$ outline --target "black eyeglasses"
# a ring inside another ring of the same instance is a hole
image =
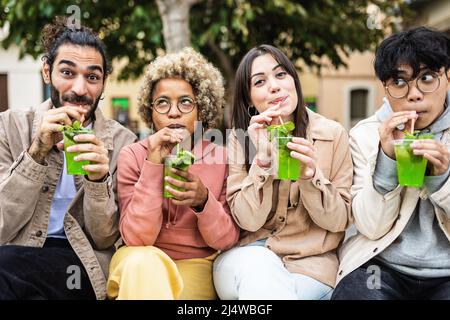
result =
[[[393,80],[385,86],[386,89],[390,96],[396,99],[401,99],[407,96],[409,92],[410,88],[410,83],[414,81],[416,82],[416,86],[419,91],[423,93],[431,93],[437,90],[440,85],[440,78],[441,74],[436,72],[426,71],[420,75],[416,78],[409,81],[399,78]]]
[[[165,97],[161,97],[154,100],[151,104],[155,110],[157,112],[161,114],[167,114],[170,110],[172,107],[172,103],[169,99]],[[177,107],[180,112],[184,114],[186,114],[192,112],[196,105],[196,104],[195,100],[187,96],[183,97],[181,97],[177,102]]]

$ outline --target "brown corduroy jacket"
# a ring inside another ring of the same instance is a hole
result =
[[[63,153],[53,149],[46,157],[47,166],[36,163],[27,152],[37,132],[44,113],[52,107],[50,99],[34,109],[0,112],[0,245],[9,244],[37,247],[42,247],[47,236],[51,204],[63,166]],[[113,120],[106,119],[98,108],[95,113],[96,119],[93,125],[94,133],[104,144],[109,153],[110,165],[110,175],[104,183],[90,182],[82,176],[75,176],[76,194],[67,211],[64,220],[64,230],[68,240],[82,262],[88,274],[97,298],[103,300],[106,296],[106,280],[109,262],[114,252],[114,244],[119,238],[118,221],[119,217],[116,193],[116,176],[117,158],[121,148],[136,141],[136,135]]]

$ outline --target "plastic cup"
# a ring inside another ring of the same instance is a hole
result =
[[[174,189],[180,191],[184,191],[184,188],[172,185],[165,180],[165,177],[169,176],[170,177],[176,179],[180,181],[186,181],[188,180],[183,177],[179,176],[172,172],[171,171],[172,167],[173,168],[180,170],[187,171],[189,167],[188,165],[178,166],[174,166],[173,163],[175,159],[178,159],[176,155],[170,155],[164,158],[164,170],[163,191],[163,197],[166,198],[177,198],[167,190],[166,191],[166,186],[169,186]]]
[[[412,139],[401,139],[397,140],[394,140],[394,147],[396,158],[399,184],[403,186],[407,186],[420,188],[423,184],[428,160],[422,156],[413,154],[413,150],[411,146],[410,147],[411,143],[418,140]]]
[[[86,175],[87,173],[82,167],[86,165],[90,164],[90,161],[76,161],[73,159],[81,153],[79,152],[67,152],[67,148],[73,145],[77,145],[79,143],[73,140],[76,135],[83,134],[92,134],[95,132],[91,129],[83,128],[82,129],[73,131],[63,131],[64,139],[64,147],[66,162],[67,170],[67,174],[72,175]]]
[[[277,166],[278,179],[285,180],[294,180],[294,181],[298,179],[300,175],[300,160],[297,159],[290,156],[291,150],[287,147],[287,143],[292,140],[292,136],[277,136],[275,139],[276,143],[277,155]]]

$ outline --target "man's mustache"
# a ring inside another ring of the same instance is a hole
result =
[[[90,98],[86,96],[79,96],[75,94],[67,94],[62,97],[62,101],[79,105],[92,105],[94,101]]]

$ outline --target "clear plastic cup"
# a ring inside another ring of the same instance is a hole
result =
[[[396,158],[399,184],[405,186],[415,187],[419,188],[423,186],[424,179],[428,160],[420,155],[415,155],[411,146],[410,146],[413,142],[418,140],[412,139],[399,139],[393,141]]]
[[[83,168],[84,165],[90,164],[90,161],[76,161],[73,159],[81,153],[78,152],[67,152],[67,148],[73,145],[77,145],[79,143],[73,140],[76,135],[83,134],[92,134],[95,132],[91,129],[83,128],[78,130],[72,131],[63,131],[64,139],[64,147],[66,163],[67,170],[67,174],[72,175],[86,175],[87,173]]]
[[[176,197],[172,194],[167,190],[166,191],[166,186],[169,186],[174,189],[178,191],[184,191],[184,188],[172,185],[165,180],[165,176],[169,176],[180,181],[188,181],[183,177],[179,176],[172,172],[171,171],[172,167],[173,168],[180,170],[187,171],[189,167],[189,166],[185,165],[180,167],[173,166],[174,159],[178,159],[176,155],[169,155],[164,158],[164,170],[163,191],[163,197],[166,198],[174,198]]]
[[[275,139],[276,148],[277,156],[277,167],[278,179],[285,180],[292,180],[294,181],[298,179],[300,175],[300,160],[297,159],[290,156],[291,150],[287,147],[287,143],[292,140],[292,136],[276,136]]]

